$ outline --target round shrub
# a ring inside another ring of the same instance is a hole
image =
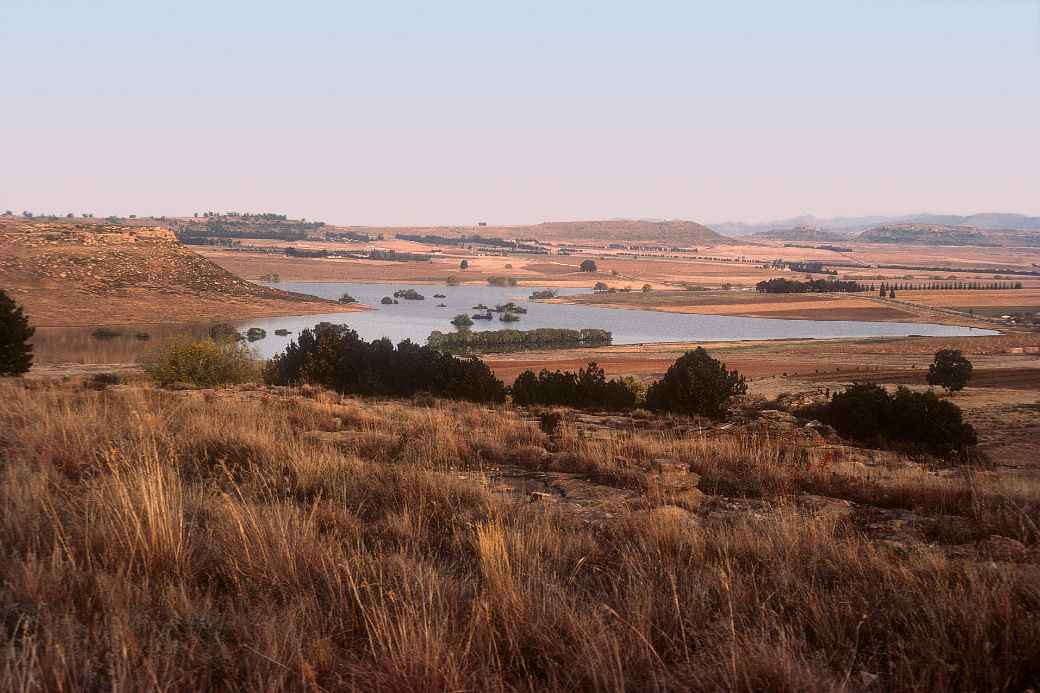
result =
[[[950,392],[955,392],[963,389],[967,384],[972,376],[973,366],[969,359],[965,358],[960,350],[950,349],[942,349],[935,354],[933,362],[929,367],[927,378],[929,385],[942,387]]]
[[[746,379],[736,370],[730,371],[725,368],[725,364],[711,357],[705,349],[699,347],[692,351],[688,351],[669,368],[664,377],[649,388],[646,397],[646,407],[651,410],[688,415],[700,415],[712,418],[725,418],[730,398],[747,393]]]

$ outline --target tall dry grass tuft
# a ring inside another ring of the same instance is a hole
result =
[[[982,471],[942,477],[914,464],[866,465],[850,451],[824,463],[781,439],[741,434],[713,438],[630,432],[595,439],[568,425],[552,440],[512,409],[445,402],[410,403],[348,399],[322,391],[241,389],[172,393],[129,384],[95,390],[69,385],[24,386],[0,382],[0,690],[379,690],[406,691],[479,690],[1021,690],[1038,684],[1040,655],[1040,570],[1035,559],[1037,488]],[[953,531],[911,547],[879,541],[853,516],[804,513],[796,501],[806,493],[853,501],[858,510],[906,509],[941,522],[955,517],[968,528],[967,542],[995,533],[1022,540],[1028,551],[1011,561],[948,557],[943,545]],[[553,461],[607,492],[641,493],[638,503],[611,505],[612,516],[592,520],[564,499],[550,507],[483,484],[481,471],[542,446],[554,448]],[[687,512],[650,493],[654,462],[662,457],[691,468],[709,499],[702,513]]]

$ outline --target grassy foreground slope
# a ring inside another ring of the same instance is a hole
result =
[[[110,387],[9,381],[0,385],[0,690],[670,690],[1021,690],[1037,684],[1040,673],[1040,559],[1037,552],[1040,488],[1008,484],[991,471],[967,469],[941,474],[891,454],[847,448],[792,423],[780,411],[724,428],[698,421],[571,414],[552,438],[520,410],[447,402],[358,400],[318,390],[246,386],[225,390],[165,391],[135,384]]]

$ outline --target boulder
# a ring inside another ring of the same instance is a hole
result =
[[[991,535],[978,543],[981,552],[993,560],[998,561],[1011,561],[1020,559],[1026,555],[1026,546],[1021,542],[1015,539],[999,535]]]
[[[803,494],[797,498],[799,506],[814,516],[842,521],[849,519],[852,515],[853,509],[852,504],[847,500],[809,494]]]

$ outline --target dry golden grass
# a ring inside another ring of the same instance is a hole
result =
[[[939,517],[956,512],[978,530],[1015,536],[1035,549],[1038,488],[1009,488],[984,472],[941,478],[918,466],[861,467],[850,452],[828,465],[781,439],[747,432],[727,437],[680,437],[665,431],[633,431],[591,439],[570,423],[553,441],[513,409],[446,403],[347,400],[315,389],[166,392],[132,384],[99,391],[74,385],[0,383],[0,690],[395,690],[1021,690],[1037,684],[1040,668],[1040,575],[1033,552],[1010,563],[951,559],[938,546],[894,547],[878,541],[852,517],[801,511],[797,494],[809,492]],[[553,448],[552,465],[615,487],[647,491],[629,510],[601,521],[501,493],[482,483],[483,471],[505,464],[544,469],[541,447]],[[675,512],[667,498],[649,493],[657,457],[668,457],[701,474],[707,502],[736,507],[735,513]]]

